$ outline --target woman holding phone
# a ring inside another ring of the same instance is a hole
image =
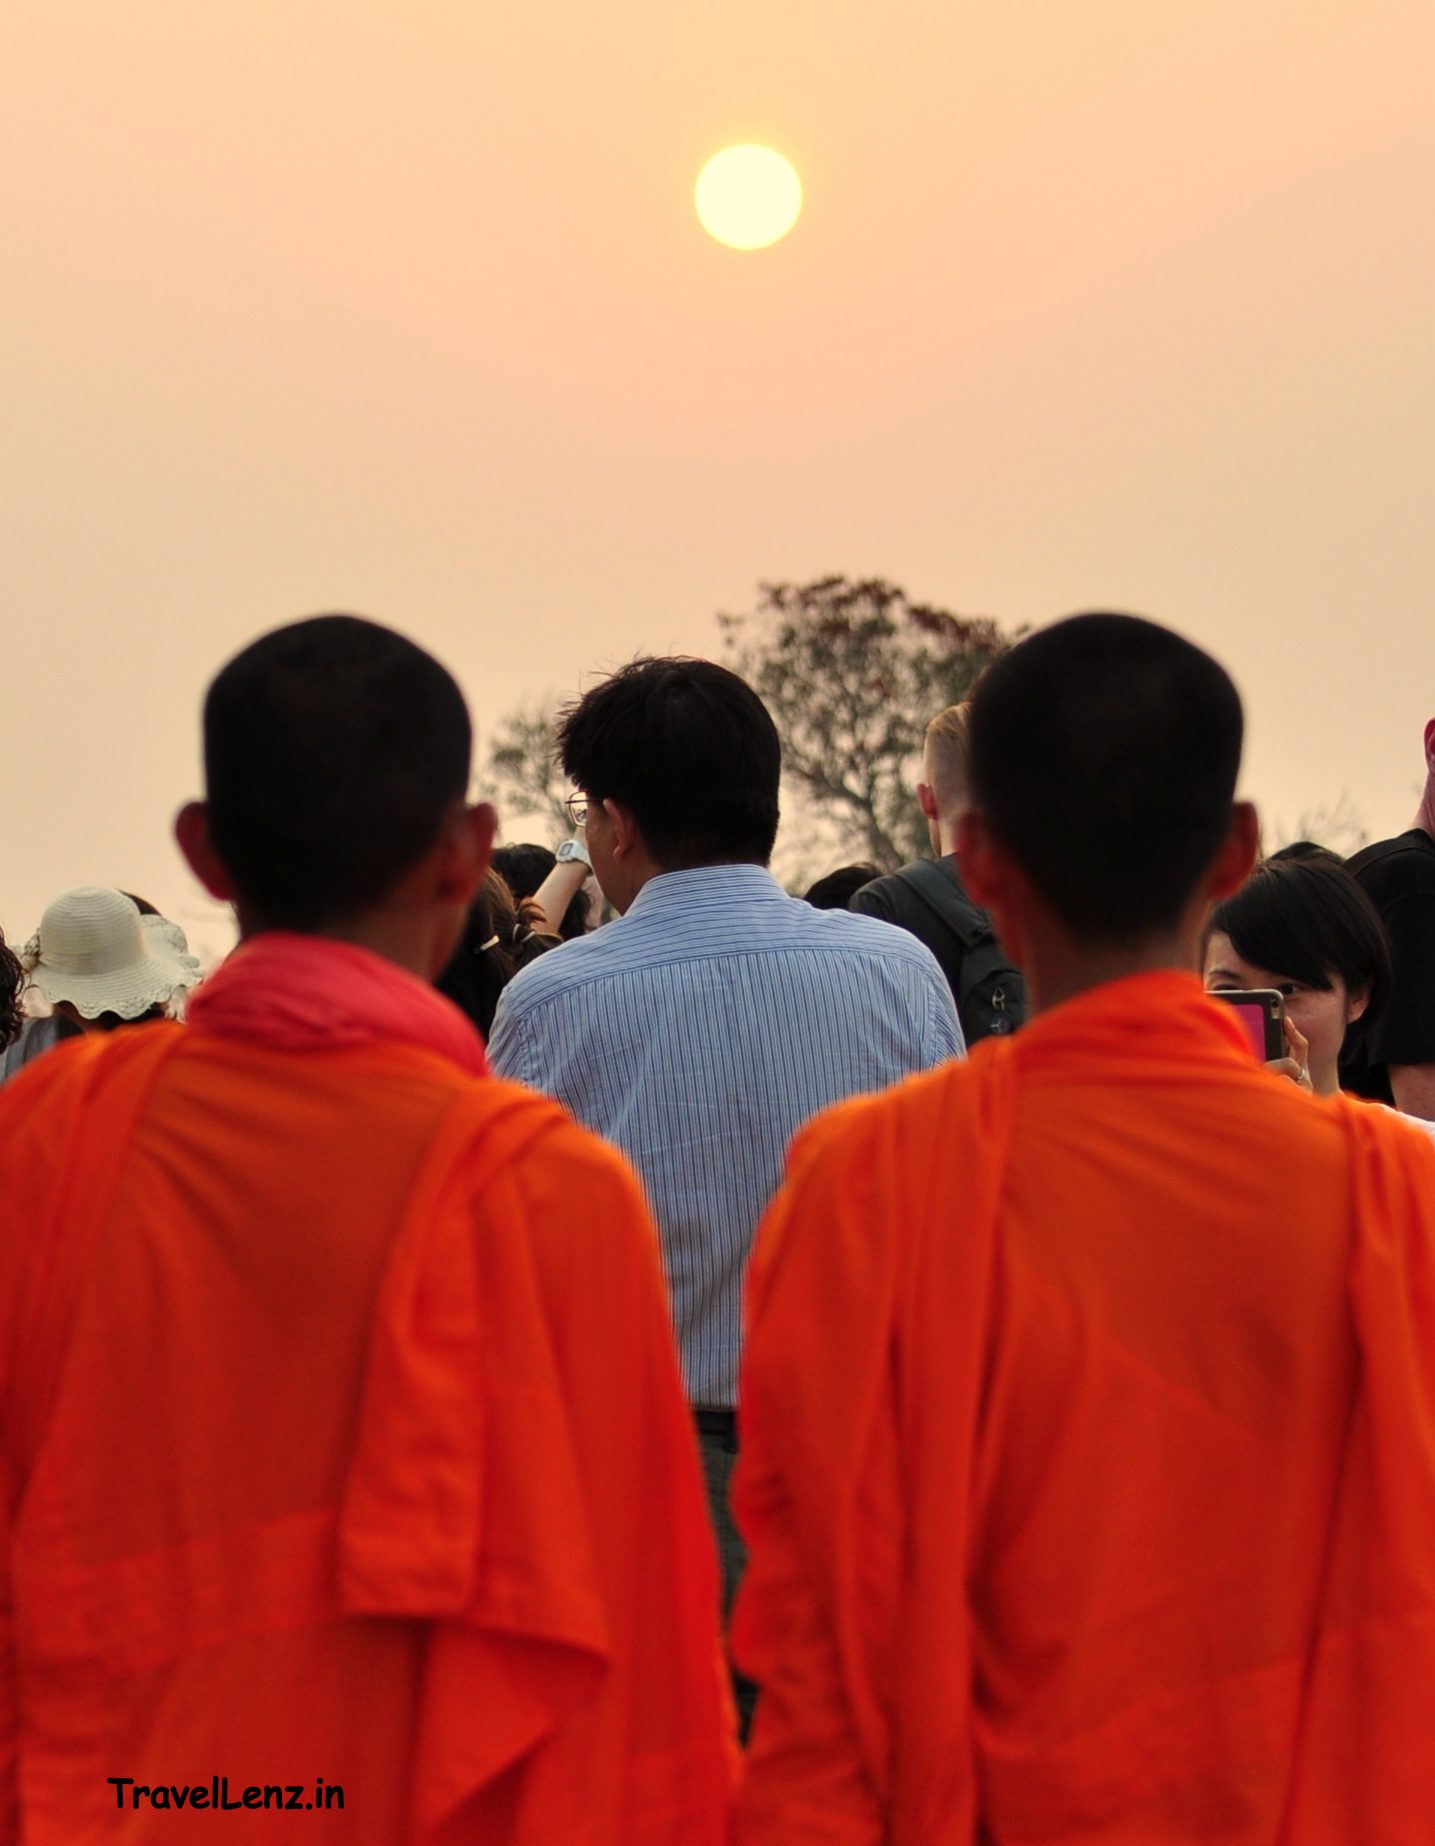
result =
[[[1335,858],[1307,857],[1265,860],[1239,890],[1213,908],[1205,938],[1203,979],[1208,992],[1272,988],[1283,995],[1288,1056],[1274,1064],[1321,1096],[1338,1092],[1338,1058],[1348,1025],[1385,1004],[1391,985],[1390,955],[1384,928],[1371,902],[1349,872]]]

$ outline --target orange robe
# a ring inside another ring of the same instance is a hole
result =
[[[0,1122],[0,1835],[4,1846],[334,1838],[358,1846],[716,1846],[724,1837],[733,1758],[716,1629],[716,1572],[696,1451],[675,1362],[652,1224],[625,1164],[547,1100],[394,1042],[295,1056],[186,1029],[154,1026],[50,1053],[7,1090]],[[263,1808],[214,1811],[219,1776],[234,1803],[249,1789],[343,1788],[296,1822]],[[162,1808],[109,1778],[168,1791]]]
[[[737,1661],[761,1686],[738,1830],[747,1846],[1170,1846],[1425,1846],[1435,1824],[1435,1148],[1391,1114],[1341,1099],[1321,1104],[1253,1064],[1233,1022],[1182,975],[1142,975],[1088,992],[971,1058],[823,1116],[793,1145],[787,1180],[760,1232],[752,1267],[735,1504],[752,1556],[733,1631]]]

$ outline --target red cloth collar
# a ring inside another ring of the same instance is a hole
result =
[[[188,1004],[190,1028],[271,1048],[302,1052],[353,1047],[396,1040],[436,1052],[474,1075],[487,1074],[482,1039],[464,1013],[430,986],[375,952],[329,938],[274,931],[246,940],[199,986]]]

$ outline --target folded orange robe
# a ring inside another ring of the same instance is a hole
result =
[[[716,1630],[717,1578],[693,1435],[681,1392],[651,1221],[624,1163],[547,1101],[495,1080],[477,1080],[431,1050],[387,1042],[295,1055],[186,1029],[154,1026],[50,1053],[7,1091],[0,1119],[0,1834],[4,1846],[297,1839],[505,1846],[714,1846],[724,1838],[732,1757]],[[234,1804],[251,1788],[296,1791],[303,1818],[239,1806],[216,1811],[222,1777]]]
[[[1341,1099],[1322,1104],[1254,1065],[1233,1022],[1183,976],[1148,974],[1092,990],[955,1065],[825,1115],[800,1138],[753,1258],[735,1508],[752,1553],[733,1632],[738,1663],[762,1685],[738,1832],[752,1846],[951,1846],[1075,1842],[1088,1846],[1423,1846],[1435,1829],[1435,1149],[1392,1114]]]

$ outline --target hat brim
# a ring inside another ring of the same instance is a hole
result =
[[[129,1021],[197,985],[203,972],[198,959],[177,947],[172,937],[180,933],[163,919],[145,917],[143,921],[144,955],[134,963],[103,974],[88,974],[59,968],[39,960],[31,971],[32,984],[52,1006],[61,1001],[71,1004],[84,1018],[95,1018],[107,1012]]]

